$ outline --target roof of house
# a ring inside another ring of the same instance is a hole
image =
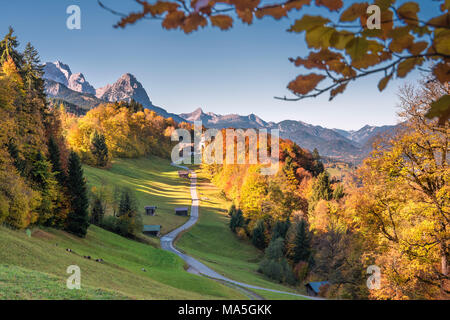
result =
[[[175,208],[175,211],[186,211],[190,210],[186,207],[182,207],[178,208]]]
[[[144,225],[143,230],[143,232],[159,232],[161,229],[161,225]]]
[[[329,281],[323,281],[319,282],[310,282],[306,284],[306,286],[310,286],[313,291],[317,293],[319,293],[320,287],[324,285],[329,284]]]

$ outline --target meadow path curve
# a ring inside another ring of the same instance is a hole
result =
[[[190,172],[191,180],[190,188],[192,201],[190,219],[185,224],[165,235],[160,240],[162,249],[168,251],[175,253],[187,263],[189,267],[188,271],[197,274],[244,288],[250,289],[254,289],[277,293],[302,297],[306,299],[323,300],[320,298],[307,296],[295,293],[276,290],[252,285],[240,282],[227,278],[208,267],[196,259],[177,250],[174,246],[174,241],[180,233],[189,229],[197,223],[199,216],[199,201],[197,193],[197,177],[195,172],[184,166],[172,164],[173,166]]]

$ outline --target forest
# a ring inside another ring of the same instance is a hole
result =
[[[427,119],[426,115],[433,101],[450,92],[450,86],[426,78],[417,85],[406,85],[400,89],[400,106],[399,118],[403,124],[395,134],[382,136],[374,143],[372,152],[356,170],[341,180],[334,178],[325,170],[317,150],[312,153],[287,140],[280,143],[281,170],[274,176],[259,175],[260,165],[210,165],[206,168],[212,180],[222,191],[222,196],[234,203],[229,210],[231,230],[240,238],[251,242],[266,253],[258,271],[277,281],[290,284],[307,281],[329,281],[321,289],[320,295],[330,298],[361,299],[432,299],[448,297],[449,223],[450,196],[448,159],[449,143],[449,124]],[[367,267],[377,265],[382,275],[380,289],[370,291],[366,285]]]

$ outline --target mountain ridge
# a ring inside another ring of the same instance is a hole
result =
[[[73,74],[69,66],[59,61],[55,62],[47,62],[44,66],[44,78],[46,81],[46,93],[53,98],[60,98],[70,103],[78,105],[84,109],[88,109],[106,102],[130,101],[132,99],[140,103],[146,108],[154,111],[158,114],[165,118],[171,118],[177,122],[186,121],[176,114],[170,113],[164,109],[153,104],[141,83],[130,73],[123,74],[117,81],[112,84],[108,84],[101,88],[96,89],[88,82],[82,73]]]
[[[220,129],[231,128],[250,129],[248,128],[261,129],[279,129],[281,138],[291,140],[303,148],[311,150],[317,148],[320,154],[327,157],[332,157],[348,161],[360,161],[367,156],[371,149],[371,144],[375,138],[381,134],[392,132],[396,129],[398,125],[374,126],[367,125],[358,130],[331,129],[316,125],[309,124],[298,120],[284,120],[277,123],[273,122],[267,122],[253,114],[245,116],[234,114],[222,115],[210,112],[204,112],[202,108],[198,108],[192,112],[180,114],[181,117],[190,122],[202,120],[204,127]]]
[[[266,121],[252,113],[247,115],[231,114],[222,115],[211,112],[204,112],[202,108],[198,108],[192,112],[179,114],[170,113],[164,109],[153,104],[146,90],[133,74],[126,73],[113,83],[96,89],[88,82],[82,73],[73,74],[69,66],[59,61],[46,63],[44,68],[46,84],[46,91],[49,97],[60,99],[78,106],[86,110],[95,107],[101,103],[134,100],[165,118],[171,118],[177,122],[188,122],[201,121],[205,127],[220,129],[228,128],[245,129],[279,129],[281,138],[292,140],[303,148],[312,150],[316,147],[322,156],[331,157],[346,161],[360,161],[367,156],[371,149],[372,143],[377,136],[395,131],[398,125],[375,126],[366,125],[358,130],[331,129],[297,120],[285,120],[278,122]]]

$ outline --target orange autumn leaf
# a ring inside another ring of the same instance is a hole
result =
[[[299,75],[295,80],[291,81],[288,85],[288,89],[297,94],[304,95],[310,92],[315,89],[319,82],[320,83],[325,77],[326,76],[318,74],[313,73],[306,75]]]
[[[204,17],[198,13],[193,13],[186,17],[183,24],[181,27],[185,33],[189,33],[196,30],[200,27],[204,27],[207,25],[207,21],[205,17]]]
[[[285,4],[285,8],[289,11],[294,9],[299,10],[305,5],[310,5],[311,1],[312,0],[292,0],[294,1],[289,1],[286,3]]]
[[[255,15],[259,18],[263,18],[265,16],[271,16],[275,19],[278,20],[282,18],[287,16],[287,11],[284,7],[280,5],[281,6],[270,6],[264,7],[256,11]]]
[[[380,80],[379,85],[378,83],[378,88],[381,93],[386,87],[389,81],[391,80],[392,76],[393,75],[389,75]]]
[[[347,86],[347,83],[345,83],[340,85],[334,89],[332,89],[330,93],[330,97],[329,99],[330,101],[334,99],[336,96],[336,95],[340,94],[344,92]]]
[[[184,12],[180,11],[175,11],[171,12],[167,15],[162,23],[162,26],[167,29],[175,29],[182,25],[185,18],[185,16]]]
[[[222,30],[226,30],[232,27],[233,23],[233,19],[229,16],[225,15],[214,15],[216,16],[211,16],[210,18],[212,25],[218,27]]]
[[[253,13],[250,9],[246,8],[245,10],[236,10],[238,16],[242,21],[242,22],[246,23],[250,25],[252,23],[253,19]]]
[[[315,2],[317,6],[323,6],[327,8],[331,11],[337,11],[343,7],[343,1],[341,0],[316,0]]]
[[[354,3],[341,14],[340,21],[347,22],[353,21],[362,16],[365,15],[367,10],[368,5],[367,1],[363,3]]]
[[[433,69],[433,73],[440,82],[443,83],[450,82],[450,65],[447,61],[447,63],[443,62],[436,65]]]

